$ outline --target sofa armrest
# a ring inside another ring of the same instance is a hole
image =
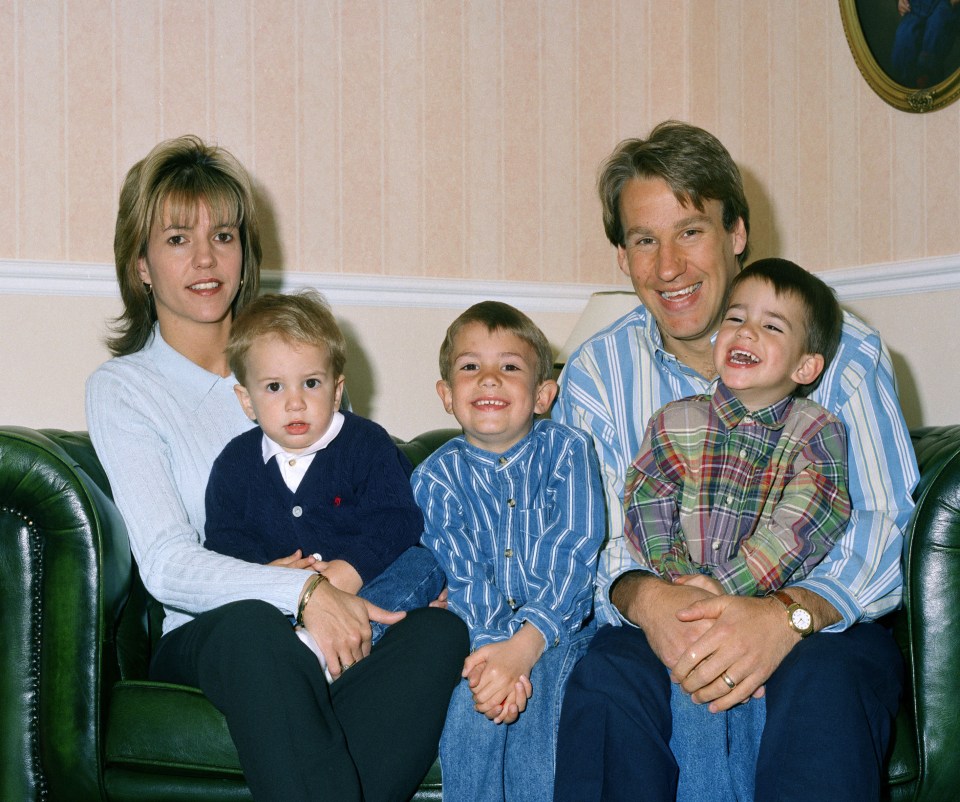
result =
[[[122,518],[100,484],[106,482],[86,435],[0,426],[0,695],[0,798],[24,800],[44,799],[99,800],[102,795],[103,718],[105,700],[119,673],[113,633],[129,593],[133,565]]]
[[[960,717],[955,713],[960,703],[960,425],[916,430],[912,434],[921,476],[915,495],[917,505],[906,533],[904,604],[909,634],[908,669],[914,692],[913,700],[917,734],[917,752],[921,769],[915,800],[939,800],[953,798],[960,787],[960,765],[955,756],[956,744],[960,743]]]

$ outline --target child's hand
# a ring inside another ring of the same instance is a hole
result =
[[[329,561],[318,561],[312,566],[314,570],[325,575],[332,585],[342,591],[356,595],[363,586],[363,581],[354,567],[344,560],[333,560]]]
[[[302,552],[299,548],[294,553],[287,557],[279,558],[267,563],[267,565],[300,569],[314,568],[318,561],[314,555],[303,556]]]
[[[444,609],[448,609],[448,589],[445,584],[437,598],[429,603],[428,606]]]
[[[524,689],[530,685],[528,679],[533,667],[542,653],[545,645],[543,636],[532,624],[524,623],[520,630],[507,640],[485,645],[473,652],[465,661],[462,676],[471,681],[476,710],[492,720],[496,719],[509,703],[519,683],[524,690],[523,695],[529,698]],[[474,670],[484,663],[478,681]],[[514,695],[513,702],[520,713],[519,701]],[[526,678],[526,685],[521,681],[521,677]],[[523,708],[527,704],[524,697]]]
[[[514,687],[513,691],[498,709],[490,712],[498,713],[492,719],[495,724],[511,724],[515,722],[521,713],[525,710],[527,702],[532,694],[532,685],[526,676],[521,675],[520,680]],[[490,714],[486,714],[489,719]]]
[[[704,590],[714,595],[724,595],[725,592],[720,582],[715,579],[704,574],[696,573],[698,574],[685,574],[678,577],[673,580],[675,584],[686,585]]]

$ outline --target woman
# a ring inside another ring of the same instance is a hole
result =
[[[204,492],[211,463],[228,441],[251,426],[236,399],[224,349],[234,314],[258,293],[261,250],[249,175],[230,153],[189,136],[161,143],[129,171],[121,191],[114,245],[117,272],[124,309],[109,345],[115,357],[92,374],[87,385],[87,425],[129,532],[131,547],[147,590],[165,606],[164,633],[150,667],[151,679],[198,686],[226,718],[253,796],[265,799],[402,799],[411,796],[434,757],[447,705],[468,648],[464,626],[453,614],[438,608],[391,614],[317,579],[312,558],[291,557],[266,567],[244,562],[203,549]],[[295,636],[289,616],[300,617],[333,666],[345,673],[329,685],[313,653]],[[370,619],[393,625],[374,649],[370,645]]]

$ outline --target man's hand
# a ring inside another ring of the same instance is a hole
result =
[[[707,617],[689,622],[683,622],[677,616],[678,611],[688,607],[701,599],[714,598],[712,593],[698,587],[670,582],[650,573],[639,571],[625,573],[614,584],[611,593],[612,602],[628,620],[643,629],[649,644],[662,663],[668,668],[672,668],[684,651],[700,638],[714,624]]]
[[[372,634],[370,620],[389,625],[396,623],[405,616],[404,612],[388,612],[352,594],[339,590],[329,582],[322,581],[315,588],[303,613],[303,624],[316,641],[327,660],[329,670],[334,679],[357,662],[370,654]]]
[[[337,559],[329,561],[318,561],[312,566],[314,570],[325,575],[331,584],[339,590],[356,595],[363,586],[362,578],[353,566],[346,561]]]
[[[674,579],[674,583],[702,589],[713,595],[719,596],[724,594],[723,587],[719,581],[711,577],[704,574],[697,573],[682,575]]]
[[[711,713],[726,710],[754,696],[763,695],[763,685],[801,637],[788,626],[784,606],[774,598],[743,597],[724,595],[703,599],[677,612],[678,619],[685,622],[712,621],[714,625],[684,652],[672,668],[672,678],[681,683],[685,691],[691,693],[695,702],[709,702]],[[791,596],[812,612],[815,631],[839,621],[840,617],[835,608],[820,596],[802,588],[790,588]],[[731,689],[723,678],[724,674],[736,685]]]

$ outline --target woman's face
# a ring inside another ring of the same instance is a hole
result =
[[[165,339],[196,330],[197,326],[219,325],[228,328],[231,321],[231,306],[240,286],[242,270],[243,252],[238,228],[231,223],[213,219],[209,205],[201,198],[190,215],[189,208],[182,218],[175,219],[171,216],[169,203],[164,204],[162,213],[150,233],[146,256],[138,260],[137,268],[140,279],[151,287],[159,323]]]

